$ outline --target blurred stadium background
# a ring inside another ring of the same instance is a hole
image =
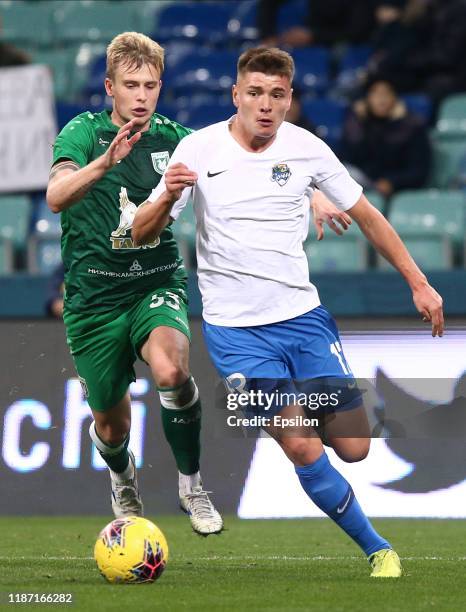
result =
[[[88,416],[66,347],[61,321],[44,321],[48,282],[60,259],[60,219],[49,212],[45,200],[46,177],[37,170],[51,161],[50,149],[55,135],[75,114],[109,105],[103,94],[106,44],[121,31],[134,30],[149,34],[166,48],[166,75],[157,111],[195,129],[232,115],[230,95],[238,52],[258,41],[255,0],[208,2],[54,0],[21,1],[0,0],[1,40],[28,53],[33,66],[47,66],[35,81],[28,71],[30,66],[0,69],[0,236],[1,397],[4,416],[2,458],[5,465],[3,484],[9,492],[0,513],[108,513],[106,475],[91,449],[84,422]],[[465,252],[466,194],[457,182],[461,158],[466,155],[466,92],[444,98],[437,110],[427,95],[418,92],[403,94],[405,102],[429,127],[433,151],[432,173],[424,189],[396,193],[389,200],[374,192],[368,197],[391,221],[444,299],[450,331],[443,340],[434,342],[414,311],[409,290],[401,278],[376,256],[355,226],[340,239],[327,230],[325,242],[317,244],[311,232],[305,246],[313,279],[324,302],[347,333],[348,357],[358,375],[373,377],[381,366],[391,377],[451,378],[449,388],[435,401],[448,402],[466,368],[464,324],[466,320],[466,257]],[[252,466],[255,439],[216,435],[216,415],[211,409],[217,380],[204,348],[199,325],[201,306],[195,277],[194,224],[188,208],[174,228],[189,270],[191,314],[194,318],[193,369],[205,398],[204,458],[206,481],[216,491],[218,506],[229,512],[237,512],[243,491],[248,473],[258,484],[259,454]],[[342,125],[351,100],[344,95],[363,70],[371,53],[370,45],[316,46],[293,50],[303,110],[320,135],[338,154]],[[454,500],[464,493],[464,469],[448,483],[449,465],[439,479],[383,491],[372,483],[375,466],[385,465],[381,480],[395,481],[413,469],[412,459],[396,457],[379,440],[373,455],[360,470],[360,486],[372,500],[382,496],[386,515],[459,516]],[[171,512],[176,506],[175,467],[161,437],[154,392],[146,369],[139,365],[138,382],[132,389],[135,406],[133,441],[139,447],[142,486],[149,511]],[[307,1],[289,0],[280,11],[280,28],[303,23]],[[267,508],[246,495],[241,510],[243,516],[264,516]],[[65,471],[59,504],[45,493],[49,482]],[[290,516],[298,494],[296,486],[278,512]],[[35,118],[27,139],[21,131],[20,114]],[[52,98],[43,93],[48,73],[53,80]],[[457,441],[458,448],[454,460],[460,460],[465,440]],[[424,440],[419,461],[429,462]],[[369,513],[381,516],[381,505],[373,504]],[[285,483],[292,475],[287,467],[282,475]],[[276,462],[276,455],[261,455]],[[268,499],[269,508],[279,501]],[[90,494],[81,495],[83,485]]]

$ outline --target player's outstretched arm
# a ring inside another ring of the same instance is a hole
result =
[[[348,229],[352,222],[348,214],[338,209],[320,190],[316,189],[313,193],[311,200],[311,206],[313,213],[314,224],[316,231],[318,241],[322,240],[324,236],[324,230],[323,226],[325,222],[336,234],[341,235]],[[341,228],[337,224],[341,224]]]
[[[370,204],[366,197],[362,195],[358,202],[347,212],[357,223],[367,238],[380,254],[392,264],[403,276],[412,290],[414,304],[425,321],[432,322],[432,336],[442,336],[444,328],[442,298],[428,282],[426,277],[415,263],[399,236],[390,224],[380,212]]]
[[[71,160],[63,160],[53,166],[50,173],[46,197],[48,205],[52,212],[58,213],[68,208],[83,198],[96,182],[119,161],[127,156],[136,142],[140,139],[141,133],[137,132],[128,138],[135,121],[131,121],[121,127],[105,153],[82,168]]]
[[[132,232],[132,238],[135,245],[139,246],[151,242],[157,238],[169,222],[171,210],[176,201],[180,199],[183,191],[187,187],[192,187],[197,180],[197,174],[189,170],[185,164],[177,163],[169,167],[164,174],[165,189],[155,201],[146,201],[139,207],[133,221]]]

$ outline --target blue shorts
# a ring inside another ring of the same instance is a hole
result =
[[[239,392],[254,389],[270,394],[278,390],[276,402],[268,408],[275,412],[290,404],[282,401],[285,394],[320,393],[328,395],[338,391],[338,401],[328,402],[323,412],[352,409],[362,404],[361,393],[343,353],[336,322],[322,305],[308,312],[289,320],[261,326],[237,327],[215,326],[204,321],[203,330],[206,343],[211,358],[219,374],[226,382],[229,389]],[[313,404],[312,410],[318,410]]]

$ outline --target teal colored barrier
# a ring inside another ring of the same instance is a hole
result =
[[[322,303],[336,316],[368,317],[373,316],[414,316],[416,313],[409,288],[399,274],[392,272],[371,271],[360,273],[337,273],[315,274],[312,279],[318,288]],[[5,277],[0,277],[0,318],[40,318],[45,316],[44,307],[47,289],[48,277],[42,276],[33,276],[25,274]],[[466,270],[458,270],[444,272],[432,272],[429,276],[429,281],[444,298],[445,315],[466,316]],[[188,288],[191,316],[201,316],[202,304],[197,284],[197,275],[191,272],[188,282]]]

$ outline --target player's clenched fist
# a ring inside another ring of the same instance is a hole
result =
[[[188,169],[186,165],[182,163],[176,163],[169,167],[165,173],[165,183],[167,192],[176,199],[180,198],[184,188],[193,186],[196,182],[198,177],[196,173]]]

